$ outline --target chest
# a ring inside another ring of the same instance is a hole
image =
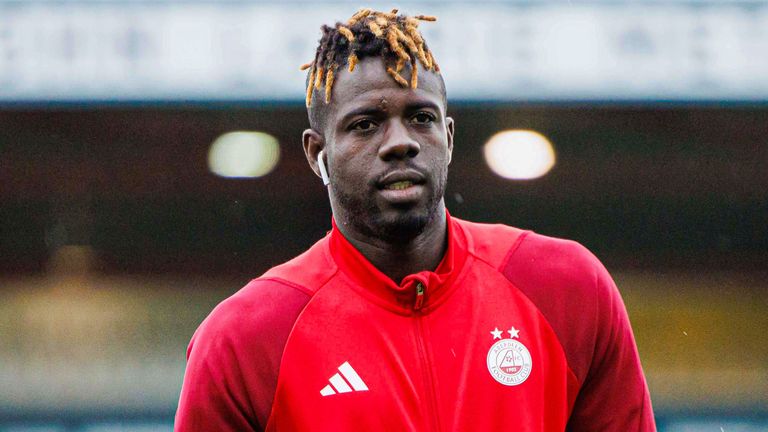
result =
[[[305,309],[293,330],[284,351],[270,424],[274,430],[362,430],[475,431],[504,429],[525,430],[564,430],[569,410],[569,369],[557,337],[532,303],[504,278],[493,274],[473,273],[461,279],[448,296],[425,310],[406,315],[396,313],[344,286],[330,287],[325,297],[318,297]]]

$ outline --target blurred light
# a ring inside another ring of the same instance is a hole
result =
[[[230,178],[251,178],[264,176],[273,170],[279,160],[280,150],[277,139],[271,135],[261,132],[236,131],[223,134],[214,141],[209,150],[208,163],[210,171],[219,176]]]
[[[510,179],[523,180],[538,178],[548,173],[555,164],[555,153],[552,145],[547,138],[537,132],[528,130],[507,130],[496,134],[484,145],[484,156],[487,163],[493,172],[502,177]]]

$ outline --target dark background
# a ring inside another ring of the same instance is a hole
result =
[[[326,193],[305,162],[299,136],[307,124],[302,105],[202,107],[119,107],[0,111],[0,258],[1,273],[35,273],[43,270],[52,250],[63,244],[89,244],[97,253],[100,272],[185,272],[254,274],[295,255],[322,236],[331,223]],[[457,105],[449,112],[456,120],[455,150],[446,197],[448,208],[456,216],[476,221],[506,223],[551,235],[579,240],[593,250],[609,267],[689,269],[704,266],[732,269],[767,270],[768,254],[768,108],[761,106],[705,107],[670,106],[666,107]],[[558,160],[550,175],[531,181],[509,181],[493,175],[483,160],[482,145],[494,133],[507,128],[533,129],[550,138]],[[217,177],[207,170],[207,151],[214,138],[231,130],[260,130],[276,136],[281,145],[281,159],[275,171],[263,178],[234,180]]]
[[[0,432],[39,431],[67,432],[170,431],[184,371],[186,346],[196,327],[215,305],[270,267],[301,253],[329,230],[331,217],[325,189],[308,167],[299,140],[308,120],[302,104],[152,104],[7,106],[0,111]],[[755,432],[768,425],[768,134],[768,104],[538,104],[452,103],[448,113],[456,119],[455,150],[445,199],[452,215],[479,222],[499,222],[582,242],[604,262],[618,284],[630,315],[661,432],[722,431]],[[494,134],[504,129],[532,129],[551,139],[558,160],[547,176],[527,181],[509,181],[493,175],[483,159],[482,145]],[[209,172],[207,162],[210,145],[220,135],[237,130],[264,131],[278,138],[282,158],[272,173],[257,179],[224,179]]]

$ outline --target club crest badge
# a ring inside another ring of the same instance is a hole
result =
[[[490,375],[498,382],[507,386],[514,386],[522,384],[530,375],[532,367],[532,361],[530,353],[525,345],[517,340],[520,331],[512,327],[509,331],[503,332],[497,328],[490,332],[493,336],[493,340],[500,339],[493,344],[489,350],[487,357],[487,365]],[[510,338],[502,338],[502,333],[508,333]]]

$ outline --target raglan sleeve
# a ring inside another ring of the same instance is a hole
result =
[[[222,311],[214,311],[201,325],[195,333],[187,349],[187,364],[176,414],[174,430],[178,432],[209,431],[253,431],[262,430],[256,419],[249,397],[245,374],[242,368],[243,361],[239,337],[228,332],[226,322],[234,319],[230,316],[222,317]]]
[[[175,419],[174,432],[241,431],[261,431],[267,427],[277,384],[280,365],[284,348],[297,317],[310,298],[305,292],[285,283],[257,279],[217,306],[196,330],[187,349],[187,363]]]
[[[596,309],[595,347],[589,367],[574,404],[567,430],[571,432],[591,431],[640,432],[656,431],[649,391],[642,369],[637,348],[626,309],[615,283],[605,268],[594,258]]]

